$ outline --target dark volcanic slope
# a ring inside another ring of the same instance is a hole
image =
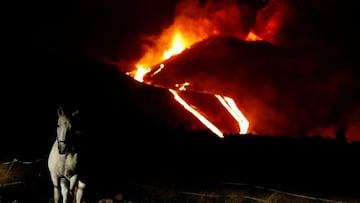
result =
[[[349,56],[345,56],[341,49],[317,48],[298,49],[282,48],[264,41],[252,42],[245,42],[233,37],[213,37],[200,42],[176,56],[164,62],[165,68],[155,76],[146,78],[150,82],[172,88],[176,83],[190,82],[189,90],[227,95],[234,98],[250,121],[250,130],[256,133],[283,134],[322,134],[326,136],[331,136],[331,131],[341,126],[347,128],[350,139],[359,139],[359,118],[358,113],[360,99],[357,93],[360,89],[360,84],[357,79],[359,73],[355,67],[357,63]]]
[[[92,132],[91,139],[96,139],[100,136],[105,139],[111,135],[120,138],[132,137],[136,139],[147,138],[160,129],[182,126],[186,128],[203,126],[177,103],[170,92],[166,89],[158,88],[140,83],[120,72],[115,67],[91,60],[77,58],[48,56],[29,61],[29,66],[18,68],[7,86],[12,86],[5,95],[4,116],[7,120],[8,135],[2,138],[6,140],[0,143],[3,151],[11,150],[10,152],[22,153],[30,156],[37,157],[37,153],[33,151],[32,155],[26,152],[34,149],[47,152],[51,142],[55,139],[56,113],[58,107],[62,106],[69,111],[79,109],[81,113],[81,119],[87,131]]]

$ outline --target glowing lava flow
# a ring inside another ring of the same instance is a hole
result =
[[[254,32],[250,31],[245,39],[245,41],[259,41],[263,40],[261,37],[257,36]]]
[[[197,118],[206,126],[214,133],[221,138],[223,138],[224,137],[222,132],[214,125],[208,120],[194,109],[178,95],[176,91],[172,89],[169,89],[169,90],[174,96],[175,100],[179,102],[184,108],[190,112]]]
[[[245,116],[243,115],[236,105],[233,99],[231,98],[219,95],[215,95],[216,97],[220,102],[227,110],[237,121],[239,125],[240,129],[240,134],[246,134],[249,126],[249,123]],[[174,95],[174,99],[182,105],[185,109],[191,113],[210,130],[219,137],[222,138],[224,137],[222,132],[213,124],[207,119],[193,108],[183,99],[182,99],[176,91],[172,89],[168,90]],[[134,74],[134,79],[140,82],[143,82],[143,78],[149,71],[149,69],[144,69],[140,67],[140,69],[138,66],[138,68],[135,75]],[[187,86],[190,84],[186,82],[186,83],[179,85],[181,84],[176,84],[175,86],[181,91],[185,91]]]
[[[149,68],[144,68],[139,66],[137,69],[136,73],[135,74],[134,79],[140,82],[143,82],[143,79],[146,74],[152,70]]]
[[[219,100],[222,104],[228,111],[237,121],[239,125],[240,129],[240,134],[246,134],[249,126],[249,123],[245,116],[242,113],[237,107],[233,99],[228,97],[224,97],[219,95],[215,95]]]
[[[222,132],[213,124],[207,119],[198,112],[193,108],[184,100],[183,100],[175,90],[171,89],[168,90],[174,95],[174,99],[178,102],[187,110],[195,116],[201,122],[215,134],[219,137],[222,138],[224,137]],[[138,68],[134,76],[133,76],[135,80],[140,81],[138,82],[143,82],[143,78],[149,71],[149,69],[141,68],[143,67],[138,67]],[[188,86],[189,84],[190,83],[185,83],[180,85],[178,84],[176,85],[180,91],[185,91],[185,86]]]
[[[137,69],[131,72],[126,73],[131,76],[136,80],[140,82],[144,82],[144,76],[151,71],[151,67],[145,68],[144,64],[149,64],[149,62],[155,63],[156,59],[164,60],[168,59],[173,56],[179,54],[184,50],[189,47],[194,43],[201,39],[201,37],[197,40],[191,39],[185,40],[183,34],[179,31],[175,31],[172,35],[171,43],[162,56],[162,59],[158,58],[159,54],[150,55],[146,55],[143,60],[139,60],[142,62],[136,65]],[[220,102],[237,122],[240,128],[239,134],[246,134],[248,131],[249,123],[247,119],[237,107],[233,99],[225,96],[215,95]],[[222,139],[224,137],[222,132],[203,115],[197,111],[193,108],[183,99],[180,96],[174,89],[168,89],[174,95],[174,99],[181,104],[184,108],[190,112],[201,122],[215,134]],[[261,38],[257,36],[252,32],[250,32],[247,37],[246,40],[250,41],[261,40]],[[185,83],[181,85],[175,85],[179,91],[184,91],[187,89],[184,87],[189,85],[189,83]],[[153,72],[151,76],[155,75],[162,70],[165,66],[164,64],[160,64],[160,66]],[[148,59],[152,59],[150,61]]]

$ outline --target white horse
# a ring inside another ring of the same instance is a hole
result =
[[[57,135],[56,140],[53,145],[48,159],[48,168],[50,172],[52,182],[54,187],[53,194],[54,202],[59,203],[61,198],[63,203],[67,203],[71,199],[76,200],[76,203],[81,203],[83,196],[83,191],[86,185],[82,180],[79,180],[78,169],[79,168],[78,163],[79,154],[76,148],[76,141],[75,137],[79,135],[78,131],[74,130],[71,121],[72,117],[77,116],[78,111],[73,112],[70,116],[66,115],[62,107],[60,107],[57,112],[58,116],[57,131]]]

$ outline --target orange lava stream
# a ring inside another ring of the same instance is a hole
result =
[[[222,138],[224,137],[222,132],[214,125],[207,119],[194,109],[185,101],[179,96],[175,90],[171,89],[168,90],[174,95],[175,100],[179,102],[184,108],[190,112],[197,118],[207,127],[215,134],[219,137]]]
[[[237,121],[239,125],[240,129],[240,134],[246,134],[248,130],[249,124],[248,120],[246,118],[238,108],[236,104],[232,98],[220,96],[221,95],[215,95],[221,103],[228,111]]]
[[[144,76],[150,72],[153,71],[151,77],[160,72],[165,66],[165,64],[161,62],[181,53],[186,49],[192,46],[193,44],[216,34],[218,32],[209,32],[212,30],[211,21],[200,21],[203,22],[202,26],[191,26],[187,24],[190,22],[185,20],[188,18],[179,18],[173,25],[163,31],[163,32],[155,41],[155,47],[150,48],[142,58],[138,62],[136,65],[137,69],[127,73],[129,75],[139,82],[144,82]],[[227,110],[237,122],[240,128],[239,133],[244,134],[248,133],[249,122],[244,115],[239,109],[232,98],[218,95],[214,95]],[[193,108],[184,100],[179,95],[174,89],[168,89],[174,96],[175,100],[181,104],[184,108],[190,112],[215,134],[220,137],[223,137],[223,133],[203,115],[202,115]],[[262,38],[257,35],[251,30],[243,40],[252,41],[262,40]],[[181,91],[185,91],[189,83],[185,83],[182,85],[178,86],[174,85]],[[160,64],[159,67],[152,67],[154,70],[151,70],[150,64]]]

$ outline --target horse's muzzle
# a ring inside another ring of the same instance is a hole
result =
[[[66,144],[64,142],[60,142],[59,144],[58,142],[58,148],[59,154],[65,154],[66,150]]]

